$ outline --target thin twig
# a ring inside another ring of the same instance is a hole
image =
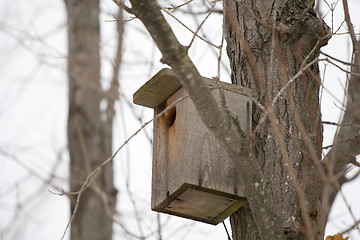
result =
[[[206,39],[202,37],[192,30],[172,14],[166,10],[164,8],[163,10],[164,12],[173,18],[184,27],[196,36],[205,42],[212,46],[216,48],[219,48],[219,46],[217,46],[211,42]]]
[[[324,124],[338,126],[345,127],[352,126],[355,124],[351,123],[342,123],[342,124],[334,122],[327,121],[323,121],[320,123]]]
[[[273,100],[272,101],[272,107],[275,107],[275,105],[278,100],[288,87],[298,78],[310,67],[314,64],[320,61],[322,61],[325,59],[319,59],[317,58],[315,59],[302,68],[290,79],[286,83],[280,90]],[[259,131],[260,127],[265,121],[266,120],[268,115],[269,115],[269,111],[266,110],[260,120],[258,124],[251,135],[251,137],[255,137],[255,134]]]
[[[263,27],[271,31],[273,30],[273,27],[264,22],[253,13],[254,12],[250,10],[244,2],[243,0],[240,0],[240,3],[252,18]]]
[[[342,234],[344,234],[348,233],[355,228],[360,224],[360,220],[357,220],[353,225],[346,229],[342,231]]]
[[[360,167],[360,162],[356,161],[356,158],[353,158],[351,162],[351,164],[352,164],[357,167]]]
[[[355,66],[357,65],[352,63],[346,62],[344,61],[334,57],[322,51],[320,51],[321,54],[333,60],[343,64],[346,65],[351,66]]]
[[[86,178],[79,191],[70,193],[71,192],[63,192],[56,194],[59,195],[78,194],[75,205],[74,210],[68,223],[61,238],[61,240],[63,240],[77,212],[82,194],[91,184],[95,179],[100,172],[108,163],[112,161],[122,148],[134,137],[144,128],[151,122],[156,120],[161,117],[176,104],[181,101],[188,97],[188,95],[185,95],[172,103],[161,112],[152,119],[144,123],[144,125],[142,126],[135,132],[116,150],[114,154],[98,165]]]
[[[330,60],[328,59],[323,59],[326,61],[338,68],[342,71],[348,74],[353,75],[360,77],[360,74],[353,72],[347,70],[341,67]]]
[[[355,33],[352,22],[351,22],[348,5],[348,1],[346,0],[342,0],[343,4],[343,6],[345,18],[346,23],[350,33],[350,37],[352,42],[353,48],[353,55],[355,56],[357,54],[358,50],[358,45]]]
[[[175,6],[171,4],[171,7],[163,8],[171,11],[174,11],[188,4],[194,0],[190,0],[186,2],[177,6]]]
[[[128,19],[122,19],[118,17],[115,15],[113,15],[114,19],[115,20],[105,20],[105,22],[118,22],[120,21],[125,22],[129,22],[137,18],[135,17],[131,17]]]
[[[113,2],[121,8],[123,9],[130,14],[133,14],[133,12],[131,8],[125,5],[122,1],[118,0],[113,0]]]
[[[227,103],[224,91],[222,87],[220,85],[220,67],[221,63],[222,51],[224,39],[224,28],[222,32],[221,44],[219,50],[218,60],[217,73],[217,77],[215,78],[217,86],[219,87],[219,91],[220,93],[222,106],[226,109],[227,109]]]
[[[205,22],[212,13],[216,3],[215,1],[211,6],[211,7],[208,13],[204,19],[200,24],[195,32],[196,33],[194,33],[189,45],[188,44],[188,48],[190,48],[195,39],[195,38],[198,34],[198,33]]]
[[[220,79],[221,64],[222,54],[223,45],[225,36],[224,35],[224,27],[222,31],[221,43],[220,45],[218,58],[217,61],[218,59],[217,64],[217,79]]]
[[[349,213],[352,218],[352,219],[354,222],[354,228],[356,228],[359,232],[360,230],[359,223],[356,219],[353,211],[347,199],[344,194],[338,181],[335,181],[335,185],[338,190],[339,191],[342,198],[344,202],[346,207],[347,207]]]
[[[196,12],[196,13],[192,10],[192,6],[190,5],[188,5],[188,9],[190,9],[186,12],[184,13],[189,13],[192,17],[196,25],[200,25],[199,20],[196,16],[200,13]],[[224,70],[230,75],[230,72],[227,65],[222,60],[221,65],[222,65]],[[218,53],[215,48],[211,47],[209,49],[212,53],[218,57]],[[202,27],[200,30],[203,34],[203,36],[205,36],[205,32]],[[215,11],[217,10],[213,9],[213,13],[217,12]],[[209,11],[206,11],[206,15],[208,12]]]

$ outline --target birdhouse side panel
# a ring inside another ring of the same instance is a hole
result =
[[[185,116],[177,118],[182,121],[182,130],[188,134],[184,134],[181,140],[182,145],[181,149],[187,149],[182,154],[181,158],[186,164],[184,179],[185,178],[187,183],[196,185],[210,189],[240,196],[243,196],[238,174],[231,160],[223,148],[218,144],[216,139],[203,123],[198,114],[190,98],[189,102],[178,107],[178,111]],[[248,98],[237,92],[224,90],[228,109],[239,118],[240,126],[247,134],[249,131],[250,125],[248,116],[247,116],[249,108],[248,106],[249,102]],[[212,90],[213,94],[220,105],[220,97],[219,90]]]
[[[203,123],[199,116],[195,107],[191,100],[187,95],[185,90],[182,88],[175,93],[162,105],[155,108],[155,114],[159,113],[171,104],[176,102],[175,106],[154,122],[154,140],[152,199],[152,208],[157,208],[157,210],[164,208],[174,200],[171,196],[185,185],[199,186],[204,191],[215,191],[240,197],[244,197],[238,174],[231,160],[223,148],[218,144],[216,139]],[[227,108],[237,119],[242,130],[247,134],[249,134],[251,127],[250,117],[251,103],[247,97],[237,91],[224,90]],[[213,94],[220,106],[221,98],[219,90],[213,89]]]
[[[183,132],[177,121],[177,103],[174,108],[166,112],[163,116],[158,118],[154,123],[153,156],[152,185],[152,208],[159,205],[161,202],[164,206],[169,202],[162,202],[182,185],[183,179],[184,164],[181,160],[181,147],[180,142],[183,136]],[[175,98],[171,97],[166,101],[167,102],[154,109],[155,116],[161,112],[171,104],[172,104]]]

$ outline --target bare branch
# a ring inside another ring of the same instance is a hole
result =
[[[156,119],[160,118],[162,116],[179,102],[189,96],[187,95],[183,96],[185,97],[180,98],[176,101],[175,101],[166,108],[156,116],[152,119],[148,121],[142,126],[125,141],[124,142],[114,153],[114,154],[98,165],[86,178],[81,187],[79,191],[75,192],[66,192],[56,193],[52,192],[53,194],[62,195],[77,195],[77,197],[73,212],[61,238],[61,240],[64,239],[65,236],[69,228],[75,217],[79,207],[81,197],[83,193],[93,182],[104,167],[113,160],[123,147],[134,137],[144,128],[150,123]]]
[[[186,2],[177,6],[171,5],[171,7],[163,8],[169,10],[174,11],[192,2],[194,0],[190,0]]]
[[[215,2],[211,4],[211,7],[208,13],[204,19],[198,27],[194,34],[188,47],[190,48],[195,39],[195,38],[198,34],[196,33],[198,33],[205,22],[212,13],[214,9],[216,2],[215,0]],[[220,48],[222,47],[222,43],[221,46],[217,47]]]
[[[341,67],[335,63],[328,59],[326,59],[324,60],[328,62],[342,71],[348,74],[358,76],[359,78],[360,74],[353,71],[349,71]],[[354,64],[351,65],[355,66]]]
[[[272,26],[271,26],[266,23],[265,23],[253,13],[254,12],[250,10],[244,2],[244,0],[241,0],[239,1],[244,8],[253,19],[263,27],[266,29],[270,30],[271,31],[273,30]]]
[[[342,231],[344,232],[341,233],[345,234],[348,233],[352,230],[356,228],[360,223],[360,220],[357,220],[353,225],[348,228]]]
[[[108,99],[108,105],[106,109],[106,120],[108,121],[113,119],[115,113],[114,109],[114,105],[115,101],[119,98],[119,79],[120,65],[122,61],[123,36],[124,32],[124,22],[122,21],[117,21],[117,46],[114,63],[113,64],[113,74],[111,82],[111,86],[107,93],[110,97]],[[123,9],[119,7],[119,18],[122,19],[123,17]]]
[[[125,5],[122,1],[118,0],[113,0],[114,3],[122,9],[123,9],[130,14],[133,14],[133,12],[131,8]]]
[[[172,14],[169,12],[165,10],[163,10],[164,12],[173,18],[184,27],[200,39],[212,46],[216,48],[219,48],[219,46],[217,46],[201,36],[197,34],[197,31],[195,32],[192,30],[177,18]],[[194,40],[190,41],[192,42]],[[191,46],[191,42],[190,44]]]
[[[354,166],[359,167],[360,167],[360,162],[356,161],[356,158],[353,158],[351,162]]]
[[[345,64],[343,65],[353,66],[354,64],[347,62],[344,61],[334,57],[322,51],[320,51],[321,54],[331,59],[340,63]]]
[[[343,4],[344,13],[345,17],[345,20],[347,24],[348,30],[349,28],[350,37],[352,42],[353,48],[353,54],[356,55],[358,51],[358,44],[355,33],[352,22],[351,21],[349,12],[348,1],[346,0],[342,0]]]
[[[332,125],[342,127],[343,125],[343,127],[347,126],[351,126],[354,124],[352,123],[339,123],[327,121],[322,121],[323,124]],[[360,125],[359,126],[360,128]]]
[[[360,154],[360,143],[359,139],[360,135],[360,93],[359,70],[357,66],[353,66],[351,72],[350,78],[348,86],[347,99],[346,109],[338,132],[335,138],[334,143],[332,148],[329,152],[326,157],[326,161],[333,167],[333,171],[337,172],[341,170],[347,164],[352,162],[354,157]],[[356,53],[354,59],[355,60],[359,58],[359,53]]]
[[[309,68],[314,64],[315,64],[320,61],[322,61],[322,59],[318,59],[316,58],[309,63],[304,66],[299,70],[297,74],[296,74],[286,82],[286,84],[280,89],[278,93],[272,101],[272,107],[274,107],[277,102],[286,89],[289,88],[292,83],[297,79]],[[261,124],[263,124],[267,118],[267,117],[269,113],[268,111],[265,111],[258,124],[255,128],[252,134],[252,137],[254,137],[256,133],[260,128]]]

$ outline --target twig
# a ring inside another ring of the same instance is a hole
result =
[[[122,19],[118,17],[115,15],[113,15],[114,19],[115,20],[105,20],[105,22],[116,22],[120,21],[125,22],[129,22],[137,18],[135,17],[131,17],[128,19]]]
[[[219,46],[217,46],[211,42],[206,39],[202,37],[192,30],[177,18],[172,14],[164,9],[163,10],[164,12],[173,18],[184,27],[196,36],[205,42],[212,46],[216,48],[219,48]]]
[[[346,62],[344,61],[334,57],[320,50],[320,53],[325,56],[333,60],[343,64],[346,65],[351,66],[355,66],[357,65],[352,63]]]
[[[112,121],[115,114],[114,107],[115,102],[119,99],[119,79],[120,67],[122,60],[122,55],[124,31],[124,22],[122,21],[118,21],[116,31],[117,29],[117,45],[115,57],[113,65],[113,74],[110,87],[106,94],[110,96],[108,99],[108,105],[105,111],[106,115],[106,120],[108,121]],[[119,8],[118,13],[120,18],[123,18],[123,8]]]
[[[353,51],[354,57],[357,54],[358,50],[358,45],[355,33],[350,17],[348,5],[348,1],[346,0],[342,0],[343,4],[344,13],[346,22],[350,33],[350,37],[352,42],[353,47]]]
[[[219,50],[218,60],[217,73],[217,77],[215,78],[217,86],[219,87],[219,91],[220,93],[222,106],[226,109],[227,109],[227,103],[223,88],[221,87],[219,82],[220,80],[220,67],[221,63],[222,51],[224,39],[224,28],[222,32],[221,44]]]
[[[208,13],[204,19],[200,24],[196,30],[191,40],[189,46],[188,44],[188,48],[190,48],[195,39],[195,38],[198,34],[199,31],[205,22],[212,13],[216,3],[216,0],[211,6],[211,7]]]
[[[327,5],[329,8],[331,12],[331,29],[333,33],[334,31],[333,32],[334,27],[334,11],[336,7],[337,3],[338,5],[339,0],[335,1],[337,2],[335,3],[330,4],[325,0],[324,1]]]
[[[171,11],[174,11],[188,4],[194,0],[190,0],[186,2],[177,6],[175,6],[171,4],[171,7],[163,8]]]
[[[330,60],[328,59],[323,59],[326,61],[338,68],[342,71],[348,74],[353,75],[360,77],[360,74],[353,72],[347,70],[341,67]]]
[[[225,35],[224,37],[224,28],[222,31],[221,43],[220,45],[218,58],[217,61],[218,59],[217,64],[217,78],[220,79],[221,62],[222,56],[222,52]]]
[[[261,104],[258,100],[251,95],[251,93],[244,91],[244,87],[243,87],[239,85],[235,85],[237,86],[233,86],[232,89],[226,89],[229,91],[242,91],[240,92],[249,98],[264,112],[266,112],[266,110],[265,106]],[[215,89],[219,89],[223,87],[216,86],[218,87],[214,87],[210,88],[211,90]]]
[[[343,124],[327,121],[323,121],[320,123],[324,124],[338,126],[345,127],[349,126],[353,126],[355,124],[351,123],[341,123]]]
[[[359,167],[360,167],[360,162],[357,162],[355,157],[354,157],[351,162],[354,166]],[[358,172],[358,174],[359,174],[359,173]]]
[[[342,234],[344,234],[348,233],[355,228],[360,224],[360,220],[357,220],[353,225],[346,229],[342,231]]]
[[[338,33],[341,29],[342,25],[344,25],[345,21],[346,20],[342,21],[342,22],[339,26],[336,31],[331,34],[336,35],[342,35],[345,33]]]
[[[243,0],[238,1],[240,2],[240,3],[253,19],[263,27],[271,31],[273,30],[273,27],[266,23],[265,23],[253,13],[254,12],[250,10],[244,2]]]
[[[131,8],[125,5],[122,1],[118,0],[113,0],[113,2],[121,8],[123,9],[130,14],[133,14],[133,12]]]
[[[134,137],[144,128],[151,122],[156,120],[161,117],[176,104],[181,101],[188,97],[188,95],[185,95],[172,103],[161,112],[152,119],[144,123],[144,125],[142,126],[134,133],[116,150],[114,154],[98,165],[86,178],[79,191],[77,192],[65,192],[59,193],[56,195],[73,194],[78,194],[75,205],[74,210],[68,223],[61,238],[61,240],[63,240],[77,212],[82,194],[91,184],[95,179],[100,172],[108,163],[112,161],[122,148]]]
[[[196,16],[200,13],[196,12],[196,13],[192,10],[192,6],[190,5],[188,5],[189,10],[185,12],[184,11],[182,12],[191,14],[192,17],[196,25],[200,25],[199,20]],[[222,65],[224,70],[230,75],[230,72],[227,65],[222,61],[221,64]],[[218,53],[215,48],[211,47],[209,49],[212,53],[218,57]],[[200,30],[203,34],[204,37],[205,35],[205,33],[202,27]],[[217,10],[213,9],[213,13],[217,12],[215,11]],[[204,12],[207,14],[208,12],[209,11]]]
[[[298,71],[298,73],[296,74],[290,79],[286,83],[280,90],[273,100],[272,101],[272,107],[275,107],[276,102],[277,102],[280,97],[291,84],[298,78],[310,67],[317,62],[325,60],[316,58]],[[259,131],[260,127],[265,121],[268,115],[269,115],[269,111],[266,110],[260,120],[258,124],[251,135],[251,137],[255,137],[255,134]]]
[[[201,11],[193,12],[195,11],[183,10],[181,8],[180,12],[187,14],[197,15],[208,14],[209,10],[210,9],[208,9]],[[219,9],[215,9],[211,12],[220,14],[222,15],[223,14],[223,10]]]
[[[354,228],[355,228],[359,231],[360,231],[359,222],[357,221],[353,212],[348,201],[345,196],[338,181],[335,181],[335,185],[338,190],[339,191],[342,198],[348,210],[350,215],[352,218],[354,222]]]

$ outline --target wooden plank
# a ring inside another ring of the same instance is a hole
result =
[[[185,183],[172,194],[156,206],[152,206],[152,210],[199,221],[211,224],[216,225],[232,214],[246,202],[245,198],[214,190]]]
[[[148,81],[139,89],[133,94],[133,102],[138,105],[140,105],[151,108],[155,108],[163,103],[175,92],[182,87],[172,70],[167,68],[161,70]]]

